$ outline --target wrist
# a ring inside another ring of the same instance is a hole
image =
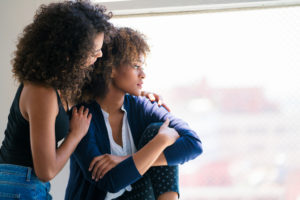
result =
[[[169,141],[168,136],[167,136],[164,134],[162,134],[158,133],[153,139],[153,141],[160,144],[160,145],[165,147],[165,149],[168,145],[169,147]]]
[[[79,141],[83,138],[79,135],[82,135],[77,131],[71,130],[68,135],[67,138],[77,141]]]

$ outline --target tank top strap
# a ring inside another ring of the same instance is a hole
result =
[[[57,95],[57,99],[59,107],[62,107],[63,109],[63,106],[60,96],[58,92],[59,91],[55,89],[56,95]]]
[[[61,97],[60,96],[57,89],[56,91],[55,89],[57,96],[58,104],[60,108],[61,108],[66,112],[68,113],[70,111],[68,101],[66,101],[67,111],[65,109],[62,103]]]
[[[16,99],[19,103],[19,99],[24,86],[24,84],[22,83],[20,83],[16,93]]]
[[[66,99],[67,108],[67,112],[70,111],[68,101]]]

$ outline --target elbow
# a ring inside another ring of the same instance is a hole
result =
[[[196,141],[197,142],[193,141],[192,143],[190,143],[192,150],[191,148],[191,153],[192,153],[190,158],[191,160],[196,158],[202,154],[203,152],[202,144],[200,140]]]
[[[42,172],[36,171],[36,175],[40,181],[44,182],[48,182],[52,180],[55,176],[55,173],[54,173],[50,171],[44,171]]]
[[[197,155],[198,156],[202,154],[203,152],[202,144],[201,141],[198,141],[195,146],[195,151]]]
[[[42,177],[38,177],[40,181],[44,182],[48,182],[52,180],[53,178],[54,177],[46,176],[40,176]]]

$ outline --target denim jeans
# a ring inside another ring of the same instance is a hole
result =
[[[0,200],[18,199],[25,200],[51,200],[52,198],[49,193],[50,187],[50,183],[48,182],[45,183],[39,180],[32,170],[32,168],[28,167],[21,166],[9,164],[0,164]]]

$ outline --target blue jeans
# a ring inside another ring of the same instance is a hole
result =
[[[52,198],[49,193],[50,187],[50,183],[48,182],[45,183],[39,180],[32,170],[32,168],[28,167],[21,166],[9,164],[0,164],[0,200],[18,199],[39,200],[51,200]]]

